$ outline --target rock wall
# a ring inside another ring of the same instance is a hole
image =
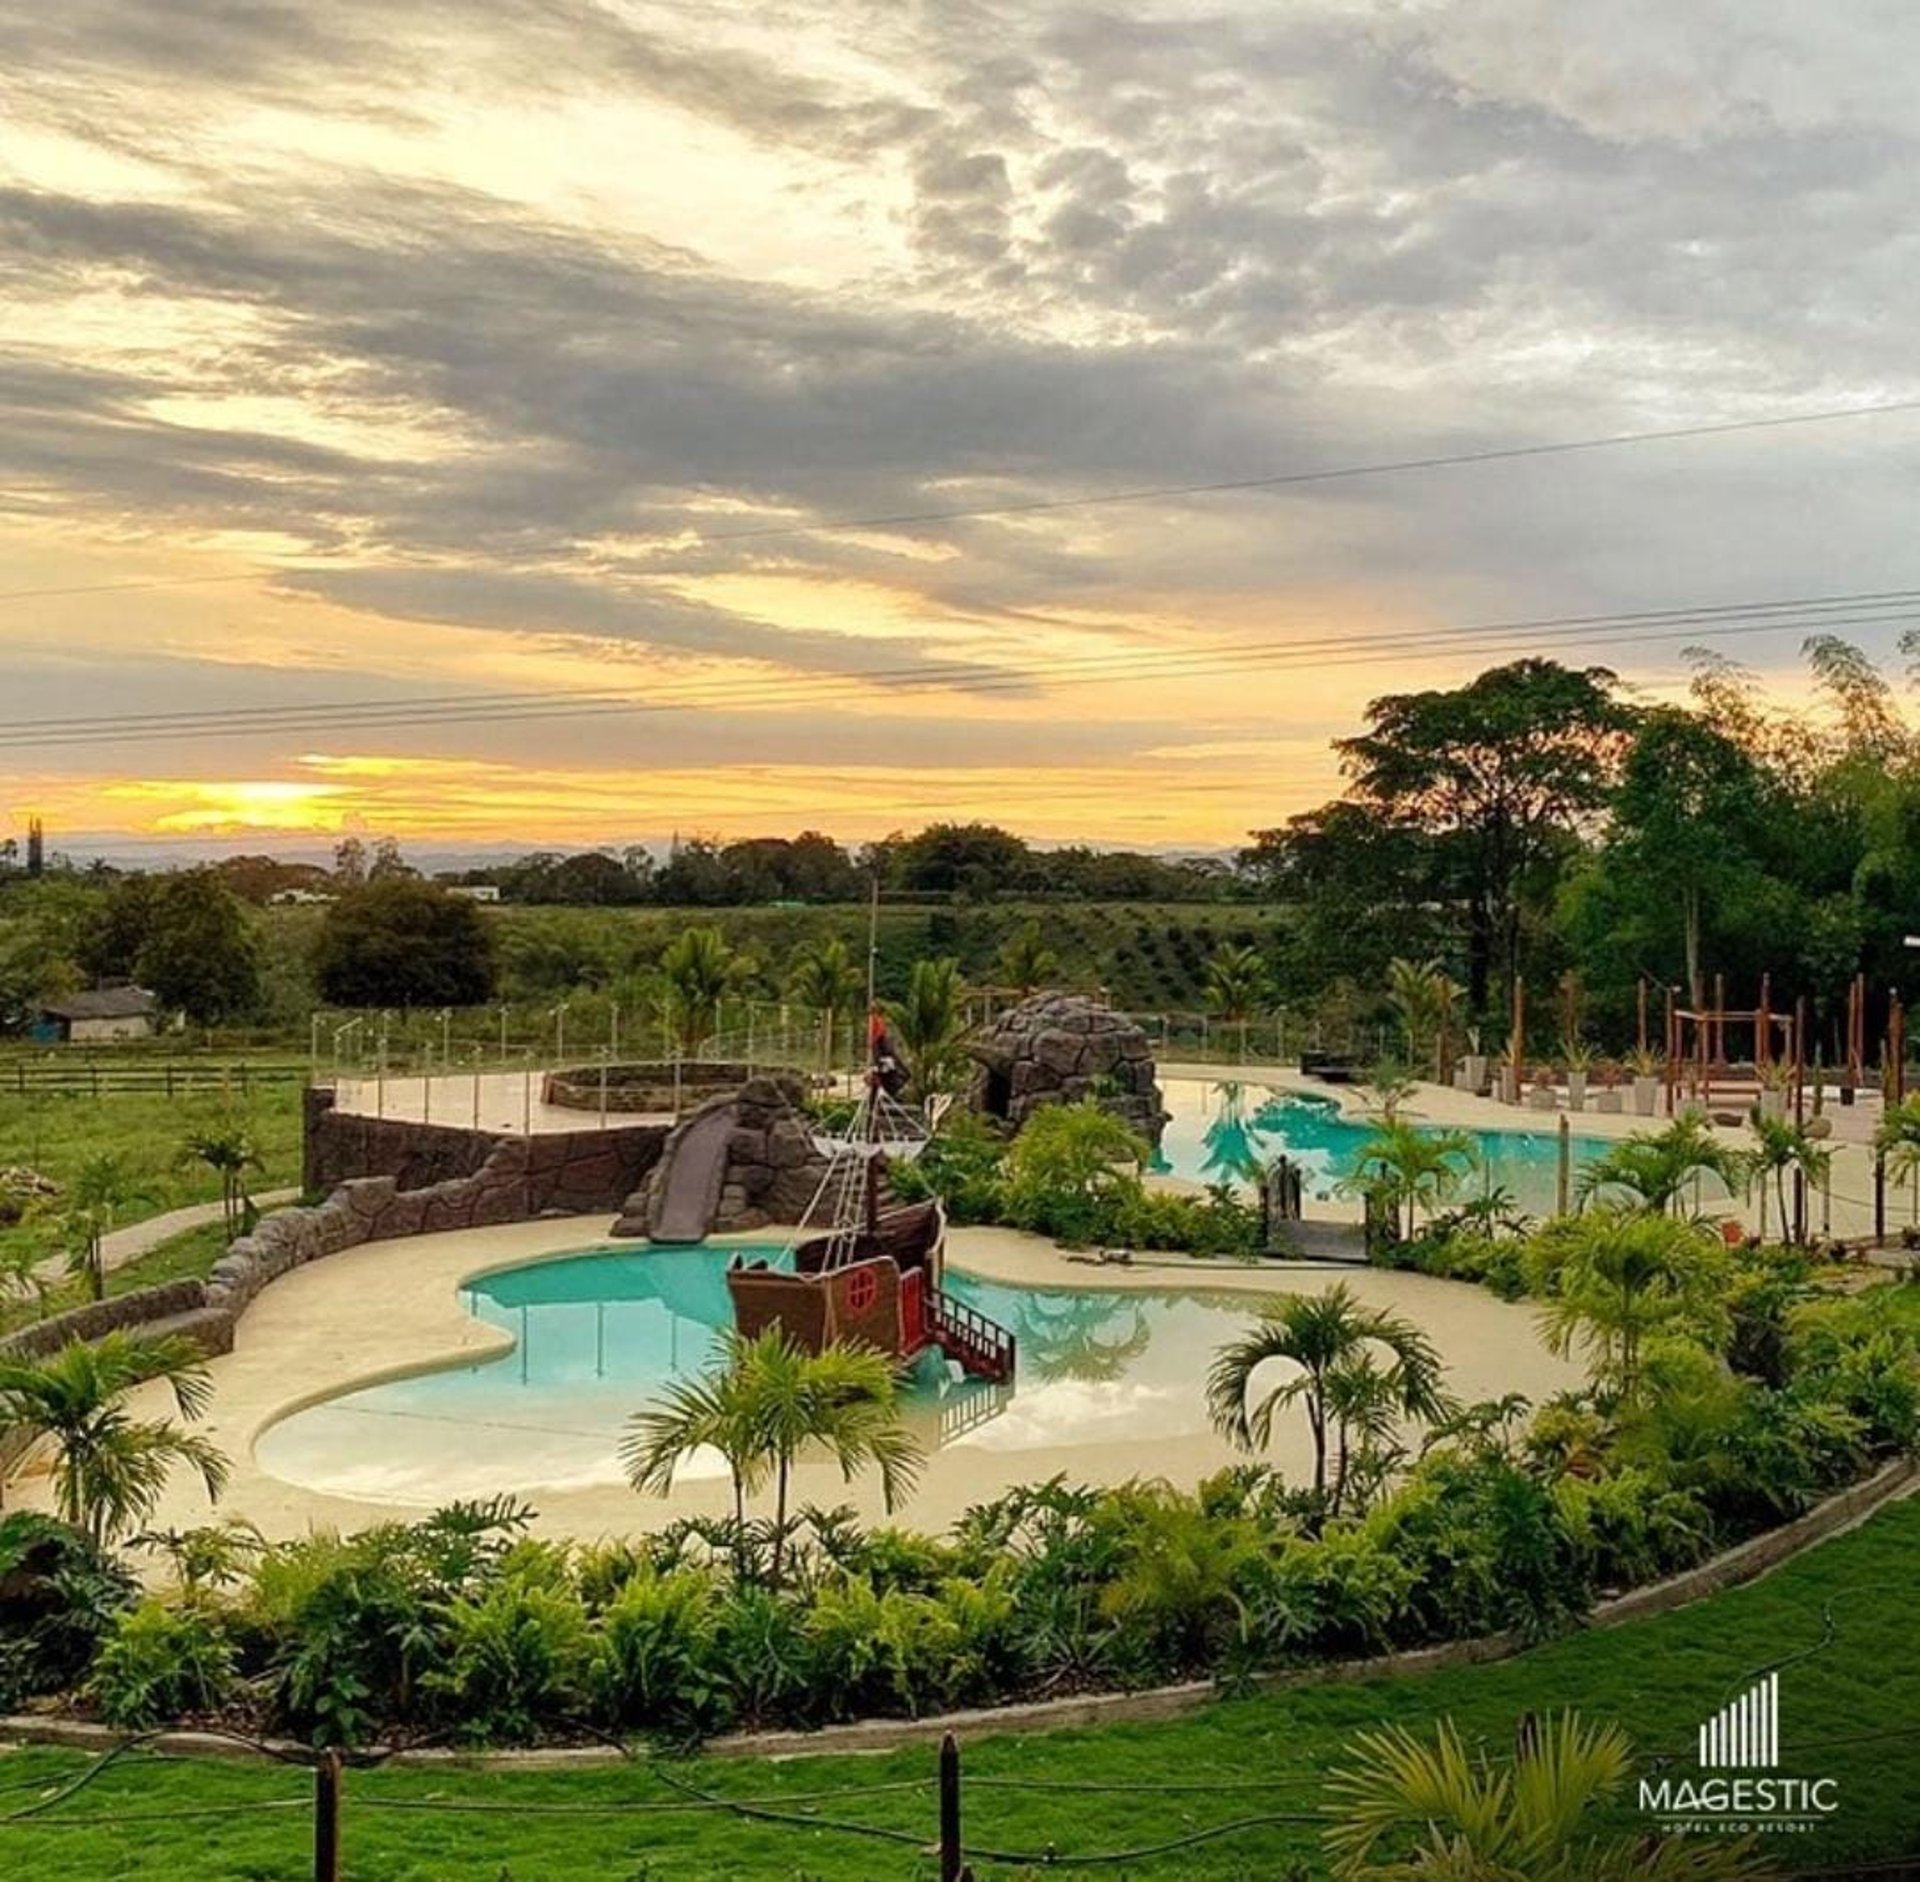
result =
[[[231,1350],[231,1325],[215,1326],[202,1311],[207,1307],[205,1284],[191,1277],[162,1283],[77,1307],[22,1327],[0,1339],[0,1355],[28,1360],[47,1357],[72,1341],[97,1339],[110,1332],[136,1330],[149,1335],[165,1332],[185,1333],[210,1353]]]
[[[817,1193],[828,1162],[813,1146],[811,1124],[800,1108],[806,1089],[799,1079],[783,1075],[761,1075],[747,1080],[736,1093],[709,1101],[675,1127],[647,1181],[626,1199],[612,1233],[621,1237],[651,1234],[679,1146],[697,1120],[724,1110],[732,1114],[733,1126],[720,1186],[718,1208],[709,1233],[747,1232],[774,1223],[797,1223]]]
[[[967,1045],[978,1067],[968,1098],[973,1109],[1018,1126],[1044,1105],[1077,1102],[1090,1097],[1157,1145],[1166,1120],[1150,1044],[1144,1032],[1129,1019],[1081,995],[1043,992],[1001,1014]]]

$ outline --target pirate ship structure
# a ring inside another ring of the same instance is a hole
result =
[[[1005,1385],[1013,1379],[1017,1344],[1009,1330],[953,1298],[943,1289],[945,1220],[939,1201],[882,1204],[885,1165],[917,1157],[929,1137],[924,1121],[898,1101],[903,1074],[878,1014],[869,1022],[870,1060],[860,1101],[845,1132],[815,1134],[815,1146],[827,1159],[825,1175],[791,1245],[791,1270],[735,1259],[725,1275],[736,1326],[749,1339],[776,1325],[801,1349],[814,1354],[835,1343],[867,1345],[906,1363],[933,1349],[974,1377]]]

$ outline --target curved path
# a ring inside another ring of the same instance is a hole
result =
[[[207,1203],[185,1206],[112,1231],[102,1239],[103,1268],[111,1274],[176,1236],[222,1219],[224,1204],[217,1200]],[[252,1199],[258,1208],[278,1207],[298,1200],[298,1188],[281,1188],[257,1195]],[[70,1272],[64,1257],[55,1257],[37,1267],[37,1273],[49,1283],[57,1282]]]

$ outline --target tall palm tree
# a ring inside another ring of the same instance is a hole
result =
[[[1788,1178],[1797,1172],[1810,1187],[1820,1187],[1831,1173],[1832,1151],[1808,1135],[1806,1130],[1791,1119],[1756,1110],[1748,1120],[1756,1142],[1747,1155],[1747,1168],[1751,1181],[1758,1186],[1760,1199],[1759,1235],[1764,1239],[1768,1232],[1768,1185],[1771,1180],[1777,1204],[1778,1232],[1782,1241],[1793,1239],[1796,1233],[1789,1204]]]
[[[263,1168],[255,1142],[245,1122],[226,1118],[187,1136],[182,1149],[187,1160],[200,1162],[219,1175],[222,1187],[223,1225],[229,1239],[238,1233],[247,1207],[246,1172]]]
[[[1747,1165],[1740,1151],[1717,1140],[1697,1113],[1686,1113],[1657,1132],[1638,1132],[1614,1144],[1605,1155],[1585,1166],[1579,1177],[1577,1195],[1581,1206],[1610,1192],[1624,1192],[1639,1206],[1652,1211],[1677,1213],[1687,1185],[1711,1175],[1729,1194],[1744,1181]]]
[[[1583,1346],[1596,1379],[1615,1387],[1624,1402],[1638,1398],[1643,1378],[1642,1355],[1649,1336],[1674,1326],[1712,1336],[1720,1330],[1719,1284],[1727,1259],[1718,1241],[1690,1223],[1634,1209],[1603,1209],[1551,1223],[1530,1242],[1525,1258],[1532,1289],[1547,1302],[1541,1312],[1542,1331],[1550,1348],[1563,1355]]]
[[[964,1030],[963,987],[955,958],[943,957],[915,961],[904,1000],[887,1003],[886,1011],[903,1049],[914,1096],[922,1101],[952,1089],[958,1078],[962,1057],[959,1043]]]
[[[1220,1019],[1238,1027],[1241,1058],[1245,1057],[1248,1022],[1263,1008],[1270,996],[1270,977],[1258,951],[1250,946],[1228,943],[1215,948],[1206,965],[1205,988],[1209,1004]]]
[[[878,1470],[885,1507],[890,1511],[916,1479],[924,1454],[902,1421],[896,1398],[896,1367],[888,1357],[872,1349],[832,1346],[817,1354],[807,1353],[775,1326],[749,1341],[735,1331],[728,1333],[719,1372],[695,1389],[676,1388],[659,1410],[641,1413],[633,1420],[621,1453],[634,1487],[665,1492],[677,1467],[695,1450],[711,1446],[724,1454],[734,1478],[737,1521],[744,1523],[745,1497],[772,1480],[775,1496],[771,1581],[778,1586],[783,1573],[792,1470],[805,1452],[826,1451],[849,1482],[865,1468]]]
[[[1399,1727],[1359,1734],[1353,1742],[1359,1761],[1331,1777],[1327,1801],[1335,1820],[1324,1836],[1338,1882],[1754,1882],[1776,1874],[1752,1839],[1653,1838],[1640,1831],[1620,1835],[1600,1829],[1592,1820],[1628,1782],[1633,1764],[1631,1745],[1616,1727],[1585,1724],[1572,1712],[1547,1718],[1526,1735],[1511,1763],[1471,1752],[1449,1719],[1427,1740]]]
[[[1394,1211],[1395,1229],[1410,1239],[1417,1230],[1420,1213],[1430,1213],[1455,1193],[1479,1162],[1476,1141],[1465,1132],[1425,1130],[1397,1118],[1385,1118],[1359,1149],[1346,1186],[1358,1192],[1383,1196]]]
[[[1431,1342],[1411,1322],[1386,1312],[1366,1308],[1344,1282],[1322,1294],[1285,1296],[1266,1305],[1256,1326],[1218,1352],[1209,1373],[1207,1392],[1210,1416],[1216,1428],[1238,1447],[1251,1451],[1270,1444],[1275,1413],[1297,1402],[1304,1407],[1314,1449],[1314,1493],[1322,1504],[1327,1497],[1329,1441],[1336,1423],[1331,1381],[1338,1370],[1353,1365],[1377,1347],[1386,1355],[1387,1400],[1399,1415],[1428,1422],[1446,1414],[1448,1403],[1442,1390],[1443,1367]],[[1254,1397],[1254,1376],[1270,1359],[1284,1362],[1293,1370],[1264,1393]]]
[[[684,930],[664,952],[659,963],[668,988],[668,1001],[682,1053],[693,1056],[717,1028],[721,1000],[743,974],[743,962],[717,927],[695,927]]]
[[[167,1421],[133,1418],[123,1401],[132,1388],[152,1380],[166,1381],[182,1419],[198,1419],[210,1400],[211,1384],[199,1351],[182,1337],[140,1338],[115,1331],[92,1343],[73,1342],[43,1361],[0,1358],[0,1426],[51,1440],[55,1450],[53,1480],[59,1513],[102,1546],[140,1524],[157,1504],[172,1466],[184,1462],[199,1473],[211,1499],[217,1499],[227,1477],[227,1460],[210,1442]]]
[[[1418,964],[1396,956],[1387,969],[1388,999],[1400,1021],[1412,1063],[1431,1066],[1436,1080],[1444,1083],[1452,1026],[1464,990],[1448,974],[1437,959]]]
[[[1043,943],[1038,920],[1029,920],[1000,950],[997,966],[1004,983],[1025,997],[1047,982],[1057,972],[1058,956]]]
[[[865,984],[844,939],[832,935],[798,952],[791,965],[788,983],[789,996],[802,1006],[818,1012],[822,1019],[822,1070],[831,1070],[838,1018],[853,1008]]]

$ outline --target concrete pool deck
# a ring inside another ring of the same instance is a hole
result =
[[[218,1513],[249,1520],[274,1538],[422,1515],[429,1506],[335,1495],[284,1481],[263,1468],[254,1449],[262,1434],[289,1415],[356,1388],[441,1367],[468,1366],[512,1349],[510,1336],[467,1315],[457,1297],[460,1285],[485,1273],[601,1246],[600,1224],[592,1218],[563,1218],[359,1246],[295,1270],[265,1289],[238,1326],[234,1352],[210,1362],[214,1400],[199,1429],[229,1457],[233,1473]],[[1324,1289],[1344,1280],[1367,1304],[1393,1308],[1424,1327],[1450,1366],[1449,1388],[1468,1401],[1519,1391],[1538,1400],[1577,1382],[1579,1370],[1541,1347],[1529,1308],[1501,1302],[1481,1289],[1410,1274],[1298,1264],[1091,1267],[1071,1261],[1051,1244],[1009,1229],[963,1229],[949,1238],[951,1265],[984,1278],[1024,1286],[1113,1293],[1273,1294]],[[1062,1471],[1072,1480],[1110,1483],[1159,1476],[1186,1487],[1239,1456],[1210,1433],[1155,1434],[1148,1406],[1139,1435],[1120,1442],[1009,1445],[991,1422],[930,1455],[920,1485],[893,1518],[921,1529],[942,1529],[971,1504]],[[516,1481],[505,1467],[496,1486],[536,1505],[542,1534],[594,1537],[654,1529],[677,1515],[723,1513],[730,1501],[723,1477],[686,1478],[667,1499],[637,1497],[618,1481],[568,1487]],[[853,1504],[869,1520],[883,1515],[875,1483],[844,1484],[829,1464],[808,1463],[798,1472],[794,1503]],[[197,1480],[176,1472],[149,1528],[187,1527],[211,1520]],[[1284,1419],[1269,1459],[1297,1480],[1311,1464],[1303,1419]],[[31,1460],[9,1488],[15,1502],[45,1507],[48,1490],[43,1457]],[[140,1415],[166,1416],[172,1407],[163,1387],[148,1386],[129,1401]],[[1125,1380],[1071,1388],[1094,1396],[1125,1391]],[[488,1429],[476,1425],[472,1443],[484,1448]],[[1196,1367],[1191,1390],[1198,1399],[1204,1380]]]

